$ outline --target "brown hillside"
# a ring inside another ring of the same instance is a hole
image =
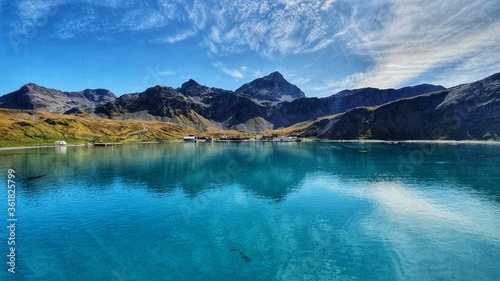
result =
[[[92,141],[113,142],[135,142],[157,140],[179,140],[184,136],[190,134],[198,134],[199,132],[192,128],[166,122],[150,121],[124,120],[113,120],[98,118],[85,117],[19,110],[0,109],[0,147],[9,147],[39,145],[53,145],[55,140],[64,140],[70,144],[81,144]]]

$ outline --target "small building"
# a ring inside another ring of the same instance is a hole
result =
[[[57,146],[65,146],[68,144],[64,141],[62,140],[59,140],[55,141],[54,145]]]
[[[197,141],[196,136],[192,135],[188,136],[187,136],[183,138],[184,142],[191,143],[193,143]]]
[[[292,136],[281,136],[279,140],[282,142],[299,142],[301,141],[298,137]]]

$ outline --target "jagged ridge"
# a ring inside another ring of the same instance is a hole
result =
[[[141,93],[127,94],[117,98],[107,90],[88,90],[70,93],[41,87],[33,84],[28,84],[17,91],[0,97],[0,106],[4,107],[68,113],[93,110],[95,115],[112,119],[125,119],[166,121],[189,126],[204,131],[211,128],[259,131],[288,127],[300,123],[288,131],[305,136],[335,139],[492,139],[498,139],[499,112],[498,83],[500,73],[480,81],[448,89],[438,86],[426,84],[398,89],[380,89],[368,88],[344,91],[326,98],[306,98],[300,90],[285,80],[281,74],[275,72],[265,77],[257,79],[239,88],[236,92],[204,86],[191,79],[177,89],[161,86],[152,87]],[[291,101],[278,101],[284,96],[290,97]],[[459,120],[460,125],[455,124]]]
[[[258,103],[273,103],[287,101],[289,102],[296,99],[305,97],[305,94],[296,86],[288,82],[282,75],[282,74],[276,71],[264,77],[256,79],[249,83],[245,84],[236,90],[235,92],[251,99]]]
[[[259,131],[290,126],[296,123],[346,111],[359,106],[367,106],[380,105],[389,101],[443,89],[441,86],[425,85],[400,89],[381,90],[371,88],[347,91],[325,98],[306,98],[302,92],[295,86],[287,82],[280,73],[276,72],[255,80],[241,87],[235,92],[203,86],[191,79],[175,90],[171,88],[158,86],[148,89],[143,93],[124,95],[104,106],[97,109],[96,113],[113,119],[137,119],[166,121],[194,126],[198,129],[202,129],[208,126],[224,129]],[[287,95],[290,101],[277,102],[277,99]],[[241,89],[250,89],[243,93]]]
[[[93,111],[93,109],[116,99],[116,96],[110,91],[103,89],[88,89],[77,92],[63,92],[58,90],[42,87],[33,83],[30,83],[23,86],[18,90],[0,97],[0,107],[14,109],[33,110],[56,113],[77,113],[85,111]]]
[[[396,140],[486,140],[490,139],[499,140],[500,132],[500,72],[489,77],[479,81],[454,87],[440,91],[395,101],[373,108],[359,107],[338,115],[313,122],[295,131],[305,136],[312,136],[331,139],[361,139]]]

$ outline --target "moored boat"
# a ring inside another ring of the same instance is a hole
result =
[[[62,140],[59,140],[55,141],[54,145],[57,146],[65,146],[68,144],[64,141]]]
[[[197,140],[196,136],[192,135],[188,135],[190,136],[187,136],[183,138],[184,142],[188,143],[192,143],[197,142]]]

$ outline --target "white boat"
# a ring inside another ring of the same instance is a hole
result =
[[[68,144],[64,141],[60,140],[56,141],[55,141],[54,145],[57,146],[65,146]]]
[[[197,141],[196,137],[194,136],[187,136],[183,138],[184,142],[188,142],[193,143]]]

